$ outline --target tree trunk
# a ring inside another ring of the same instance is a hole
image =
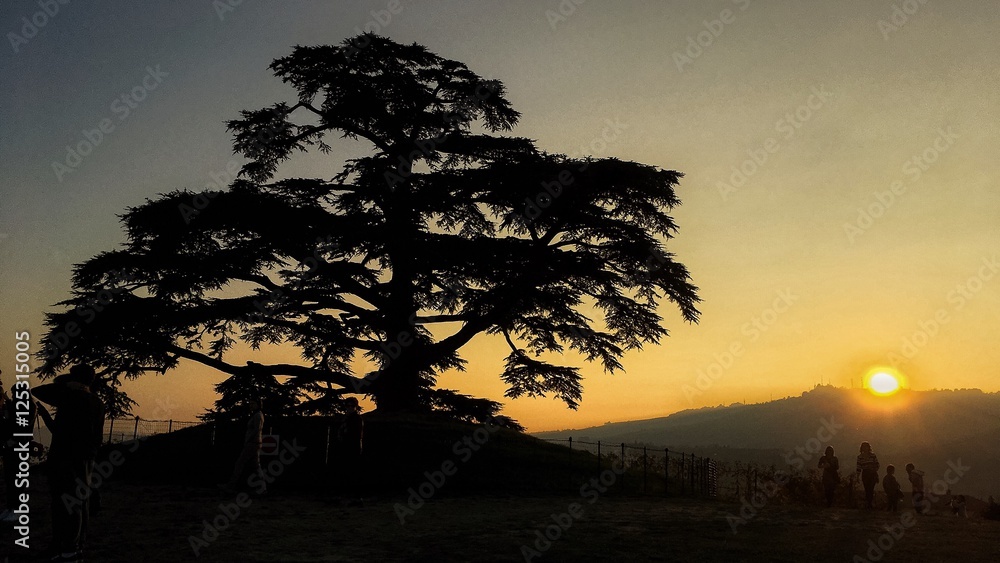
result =
[[[374,382],[370,391],[379,410],[385,412],[394,412],[424,410],[429,408],[420,401],[420,379],[416,367],[402,364],[401,358],[393,361]]]

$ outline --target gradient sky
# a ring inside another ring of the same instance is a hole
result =
[[[798,394],[821,381],[845,387],[894,355],[913,389],[975,387],[997,392],[1000,355],[994,336],[1000,309],[999,145],[1000,17],[996,0],[824,1],[762,0],[563,2],[564,19],[557,0],[400,2],[401,10],[372,29],[401,42],[416,42],[504,83],[523,118],[513,134],[534,138],[542,149],[574,155],[613,156],[682,171],[680,233],[671,248],[690,269],[703,297],[701,324],[687,326],[669,304],[662,307],[670,339],[623,358],[627,372],[609,376],[587,365],[583,403],[574,413],[552,398],[508,400],[506,411],[534,432],[663,415],[683,409]],[[222,121],[293,96],[265,67],[297,44],[339,43],[386,11],[389,0],[358,2],[245,1],[220,15],[210,0],[203,1],[68,3],[25,42],[11,40],[40,9],[34,2],[3,3],[0,19],[7,40],[0,46],[2,139],[0,146],[0,360],[6,386],[11,383],[15,331],[27,330],[38,343],[43,312],[68,295],[71,266],[124,241],[117,215],[148,198],[178,188],[202,188],[236,159]],[[165,376],[149,376],[126,386],[145,418],[191,420],[211,404],[220,373],[189,363]],[[500,400],[503,342],[480,336],[465,351],[469,372],[441,377],[443,386]],[[114,129],[60,182],[52,165],[106,118]],[[336,144],[334,155],[297,160],[281,172],[329,177],[360,147]],[[159,83],[126,116],[118,97],[141,85],[149,69],[159,69]]]

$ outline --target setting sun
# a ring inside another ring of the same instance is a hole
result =
[[[883,371],[878,371],[870,376],[868,380],[868,388],[873,394],[881,396],[890,395],[896,392],[900,389],[900,382],[898,377],[890,373]]]

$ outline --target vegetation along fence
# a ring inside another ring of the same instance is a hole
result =
[[[650,495],[698,497],[734,501],[766,494],[770,502],[798,501],[812,504],[821,502],[819,479],[815,471],[794,471],[786,472],[754,463],[720,460],[690,452],[645,445],[566,439],[546,439],[549,443],[565,445],[569,451],[568,464],[561,470],[570,472],[576,488],[582,479],[600,475],[607,469],[616,469],[615,490],[622,492]],[[205,423],[173,420],[147,420],[136,417],[121,419],[109,419],[105,422],[104,433],[106,443],[121,443],[198,426]],[[296,430],[293,435],[303,431],[312,436],[321,450],[317,462],[327,466],[331,456],[331,443],[336,442],[335,427],[325,422],[323,427]],[[842,496],[846,505],[856,504],[853,484],[845,482]],[[208,423],[204,439],[216,447],[216,426]],[[242,424],[237,423],[228,431],[234,435],[222,440],[227,443],[238,439],[237,434],[242,434]],[[47,445],[48,431],[39,421],[38,438]],[[279,426],[273,430],[282,431],[280,419],[275,419]],[[264,433],[273,431],[269,424]]]
[[[627,481],[634,479],[639,481],[637,487],[628,487],[644,494],[700,496],[710,498],[717,498],[719,494],[720,465],[713,459],[685,452],[647,446],[628,445],[624,443],[593,442],[570,439],[548,439],[549,442],[564,444],[572,451],[586,451],[594,454],[597,473],[613,468],[620,472],[617,483],[625,491]]]

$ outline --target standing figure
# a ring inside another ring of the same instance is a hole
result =
[[[356,397],[350,397],[345,400],[347,406],[345,419],[337,431],[338,439],[342,444],[343,457],[340,461],[341,470],[340,475],[342,479],[351,479],[353,486],[348,487],[351,491],[352,496],[356,494],[360,501],[366,489],[365,482],[366,477],[363,471],[359,471],[363,449],[364,423],[359,402]]]
[[[951,504],[952,510],[954,515],[961,518],[968,518],[967,513],[966,500],[964,495],[957,495],[951,499]]]
[[[888,505],[887,511],[896,512],[898,509],[898,504],[902,497],[901,487],[894,475],[895,469],[894,465],[890,464],[886,468],[886,474],[882,481],[882,485],[887,497]]]
[[[856,465],[856,474],[860,474],[861,479],[865,492],[865,509],[871,510],[873,505],[875,486],[878,482],[878,471],[880,467],[877,457],[873,451],[869,442],[866,441],[861,443]]]
[[[260,495],[266,493],[266,483],[260,463],[260,454],[262,442],[262,434],[264,419],[260,401],[252,398],[248,403],[251,414],[247,424],[241,452],[235,463],[232,475],[229,481],[220,486],[228,492],[235,492],[242,476],[249,465],[251,470],[260,477],[260,484],[256,487]]]
[[[102,443],[105,409],[103,402],[90,390],[96,379],[95,371],[89,365],[81,364],[72,367],[68,374],[56,378],[52,383],[37,387],[32,391],[36,398],[56,408],[56,415],[51,421],[51,444],[48,455],[48,472],[51,500],[54,557],[51,561],[78,561],[83,559],[93,490],[91,479],[95,458]]]
[[[912,501],[914,509],[919,513],[925,513],[930,509],[924,497],[924,483],[923,481],[924,471],[915,469],[914,463],[909,463],[905,466],[912,489]]]
[[[825,455],[819,459],[818,467],[823,471],[822,476],[822,481],[826,502],[828,508],[832,506],[837,486],[839,485],[841,478],[839,471],[839,460],[834,454],[834,447],[828,446],[825,451]]]

